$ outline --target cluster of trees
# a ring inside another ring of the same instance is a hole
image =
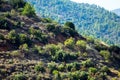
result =
[[[19,33],[21,34],[16,33],[15,30],[11,30],[6,37],[11,43],[16,45],[19,46],[19,45],[27,43],[29,46],[31,43],[31,41],[29,37],[25,34]]]
[[[95,38],[97,38],[104,41],[109,44],[111,44],[120,45],[119,42],[120,44],[120,25],[119,20],[120,22],[120,17],[113,13],[106,10],[105,9],[95,5],[83,4],[82,2],[81,4],[69,1],[70,0],[50,0],[46,1],[42,0],[34,0],[36,1],[30,0],[26,0],[35,6],[36,12],[38,14],[43,17],[48,17],[53,19],[57,21],[62,24],[68,21],[75,23],[76,27],[76,30],[81,34],[87,36],[91,35]]]
[[[25,16],[31,17],[35,16],[35,8],[34,10],[33,6],[32,6],[28,3],[24,1],[26,0],[8,0],[8,2],[12,7],[18,11],[21,11],[22,15],[27,15]]]

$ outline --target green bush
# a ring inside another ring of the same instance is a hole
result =
[[[81,71],[80,74],[80,78],[78,79],[83,80],[87,80],[88,78],[88,73],[84,71]]]
[[[14,44],[18,42],[19,41],[18,37],[19,37],[17,33],[16,34],[15,30],[11,30],[8,34],[7,37],[11,43],[15,43]]]
[[[44,66],[43,63],[41,63],[36,65],[35,66],[35,70],[39,72],[40,71],[41,72],[45,72]]]
[[[59,26],[55,24],[47,24],[46,27],[48,31],[52,32],[57,35],[58,34],[60,34],[61,30],[61,26]]]
[[[68,73],[68,79],[73,80],[88,80],[88,73],[84,71],[79,72],[81,71],[76,71],[74,72]]]
[[[28,52],[29,48],[27,44],[26,43],[21,45],[20,44],[19,50],[20,48],[23,52],[24,51]]]
[[[103,72],[109,73],[110,71],[108,67],[107,66],[103,66],[100,71]]]
[[[75,44],[75,42],[74,37],[73,39],[72,37],[64,41],[64,45],[69,48],[74,48]]]
[[[49,62],[47,66],[51,74],[54,70],[57,70],[57,64],[55,62],[51,62],[50,64]]]
[[[21,55],[19,51],[15,50],[17,51],[13,51],[9,54],[11,55],[14,56],[18,56],[17,57]]]
[[[65,67],[65,65],[64,64],[60,64],[58,67],[59,72],[60,71],[64,71]]]
[[[21,44],[28,43],[26,44],[31,44],[30,41],[30,40],[27,36],[26,34],[19,34],[19,43]]]
[[[87,37],[87,42],[90,43],[94,43],[94,38],[92,37]]]
[[[23,10],[22,14],[28,16],[28,17],[32,17],[36,15],[35,13],[35,9],[32,7],[34,6],[32,6],[28,3],[26,3]]]
[[[61,79],[59,71],[55,70],[52,72],[54,76],[54,80],[61,80],[60,77]]]
[[[41,46],[35,45],[32,50],[34,53],[38,53],[38,54],[42,55],[46,52],[45,51]]]
[[[87,59],[86,61],[82,61],[82,65],[85,67],[93,67],[94,65],[94,64],[91,59]]]
[[[49,31],[53,32],[55,29],[55,25],[53,24],[48,24],[46,27],[48,31]]]
[[[22,74],[17,74],[13,76],[13,80],[28,80],[25,78],[27,78],[24,74],[20,73]]]
[[[67,61],[68,59],[68,54],[62,50],[60,50],[56,52],[53,58],[53,60],[58,61]]]
[[[53,44],[49,44],[45,46],[46,52],[47,52],[51,55],[55,55],[55,53],[61,48],[57,45]]]
[[[104,60],[109,60],[110,58],[110,52],[106,50],[101,50],[100,52],[100,56],[101,55],[106,59]]]
[[[91,66],[88,70],[89,73],[94,73],[94,75],[97,71],[97,69],[92,67]]]
[[[69,71],[71,71],[73,67],[73,66],[72,62],[71,64],[66,64],[66,69]]]
[[[80,64],[77,62],[72,62],[74,63],[66,64],[66,69],[69,71],[73,71],[81,69],[80,68]]]
[[[86,42],[82,40],[78,40],[76,43],[77,46],[82,49],[85,50],[86,48],[87,43]]]

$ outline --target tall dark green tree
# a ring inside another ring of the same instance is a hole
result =
[[[75,25],[71,22],[67,22],[66,21],[65,26],[69,27],[74,30],[75,30]]]

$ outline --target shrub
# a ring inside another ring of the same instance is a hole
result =
[[[91,67],[88,69],[89,73],[94,73],[94,75],[97,71],[97,69],[95,68]]]
[[[53,71],[54,79],[57,80],[61,80],[60,77],[61,79],[59,72],[60,71],[55,70]]]
[[[30,41],[26,34],[19,34],[19,40],[20,44],[22,44],[26,43],[30,44]]]
[[[92,43],[94,43],[94,38],[92,37],[87,37],[87,42]]]
[[[71,29],[75,30],[75,25],[71,22],[66,22],[64,25],[71,28]]]
[[[84,50],[86,49],[87,42],[86,44],[86,42],[82,40],[78,40],[76,43],[77,46]]]
[[[32,17],[36,15],[35,12],[34,7],[33,9],[33,5],[32,7],[29,3],[26,3],[23,10],[22,14],[28,16],[28,17]]]
[[[80,74],[80,78],[78,79],[83,80],[87,80],[88,76],[88,73],[84,71],[81,71]]]
[[[66,69],[69,71],[71,71],[73,67],[73,65],[71,64],[66,64]]]
[[[16,34],[15,30],[12,30],[8,33],[7,38],[8,38],[10,42],[15,44],[18,40],[18,34]]]
[[[61,26],[54,24],[47,24],[46,26],[47,30],[54,33],[55,34],[59,34],[61,30]]]
[[[91,59],[87,59],[86,61],[82,61],[82,65],[85,67],[93,67],[94,65],[94,64]]]
[[[17,74],[13,76],[13,80],[28,80],[25,78],[27,78],[24,74],[20,73],[22,74]]]
[[[73,71],[81,69],[80,68],[80,64],[77,62],[72,62],[74,63],[66,64],[66,69],[69,71]]]
[[[24,51],[28,52],[29,48],[27,44],[26,43],[22,45],[20,45],[19,50],[20,48],[23,52]]]
[[[109,60],[110,58],[110,52],[106,50],[101,50],[100,52],[100,56],[101,55],[106,59],[104,60]]]
[[[108,67],[107,66],[103,66],[100,71],[103,72],[109,73],[110,71]]]
[[[17,35],[19,36],[18,40],[19,38],[19,44],[25,44],[25,43],[29,45],[31,45],[32,44],[30,38],[25,34],[21,34]]]
[[[45,50],[40,46],[35,45],[32,50],[34,53],[43,54],[45,53]]]
[[[74,38],[70,37],[72,38],[70,38],[65,41],[64,40],[64,44],[66,47],[73,48],[74,48],[75,42]]]
[[[49,31],[53,32],[55,29],[55,25],[51,24],[48,24],[46,27],[48,31]]]
[[[43,63],[38,63],[40,64],[35,65],[35,70],[39,72],[39,71],[44,72],[45,72],[44,66]]]
[[[68,56],[67,53],[62,50],[60,50],[56,52],[53,58],[55,61],[64,61],[68,60]]]
[[[71,80],[87,80],[88,79],[88,75],[87,72],[83,71],[79,72],[81,71],[76,71],[74,72],[68,73],[68,78]]]
[[[51,74],[54,70],[57,70],[57,66],[55,62],[48,63],[48,66],[47,66],[50,71]]]
[[[63,64],[60,64],[58,67],[59,72],[60,71],[64,71],[65,67]]]
[[[53,44],[49,44],[45,46],[46,50],[46,52],[47,52],[51,55],[55,55],[55,53],[61,48],[57,45]]]

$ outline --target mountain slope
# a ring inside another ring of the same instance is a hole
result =
[[[63,26],[53,21],[46,18],[41,18],[37,16],[36,16],[34,8],[29,4],[24,2],[23,0],[11,0],[11,2],[3,0],[0,0],[0,80],[98,80],[103,80],[120,79],[119,73],[120,65],[120,48],[116,46],[109,46],[104,43],[105,42],[100,42],[90,38],[83,37],[79,34],[78,34],[74,28],[74,25],[70,25],[71,23],[67,24]],[[12,4],[15,3],[17,4]]]
[[[109,44],[113,44],[118,45],[120,46],[120,17],[115,14],[104,9],[98,6],[94,5],[85,4],[81,3],[76,3],[69,0],[46,0],[48,1],[40,0],[34,0],[36,1],[30,0],[26,0],[29,2],[34,5],[37,14],[42,17],[48,17],[53,19],[61,23],[62,24],[66,22],[66,21],[70,21],[74,23],[76,25],[76,29],[80,34],[88,36],[92,36],[99,39],[104,41]]]
[[[120,9],[116,9],[114,10],[111,11],[113,12],[120,16]]]

